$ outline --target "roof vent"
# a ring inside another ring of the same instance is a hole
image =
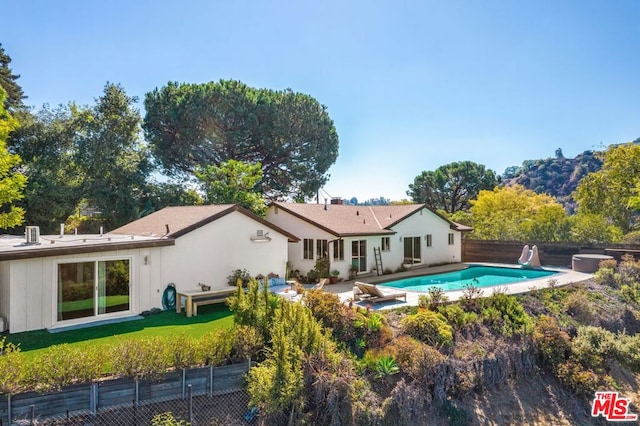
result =
[[[39,240],[40,234],[39,226],[29,226],[25,227],[25,234],[26,244],[40,244]]]

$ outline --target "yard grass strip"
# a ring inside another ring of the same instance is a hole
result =
[[[50,346],[66,343],[78,348],[91,347],[109,347],[116,344],[121,338],[156,337],[169,337],[183,334],[194,338],[198,338],[211,331],[220,328],[229,328],[233,326],[233,315],[226,305],[221,304],[202,307],[195,317],[187,318],[183,312],[179,314],[172,311],[167,311],[147,316],[142,320],[122,322],[53,333],[42,330],[7,335],[7,341],[18,345],[27,358],[34,357]]]

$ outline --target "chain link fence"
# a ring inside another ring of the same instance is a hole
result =
[[[94,413],[77,413],[45,418],[39,416],[37,408],[34,404],[31,411],[13,419],[13,425],[82,425],[103,426],[119,425],[126,426],[149,425],[178,425],[237,426],[257,423],[258,413],[254,410],[248,408],[249,396],[244,390],[222,395],[211,396],[203,395],[193,395],[190,385],[185,398],[170,400],[148,400],[143,403],[135,403],[99,409]]]

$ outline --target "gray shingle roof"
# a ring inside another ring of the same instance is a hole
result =
[[[331,233],[337,236],[370,235],[386,235],[393,234],[392,226],[425,207],[421,204],[377,206],[362,206],[330,204],[326,206],[322,204],[280,203],[273,203],[274,206],[290,213],[295,216]]]

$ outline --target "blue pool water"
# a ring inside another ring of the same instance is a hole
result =
[[[475,265],[471,265],[468,269],[438,274],[426,275],[382,283],[380,285],[412,291],[428,291],[429,288],[438,287],[445,291],[460,290],[464,290],[466,285],[472,285],[475,287],[490,287],[503,285],[540,278],[549,277],[558,273],[553,271],[485,266]]]

